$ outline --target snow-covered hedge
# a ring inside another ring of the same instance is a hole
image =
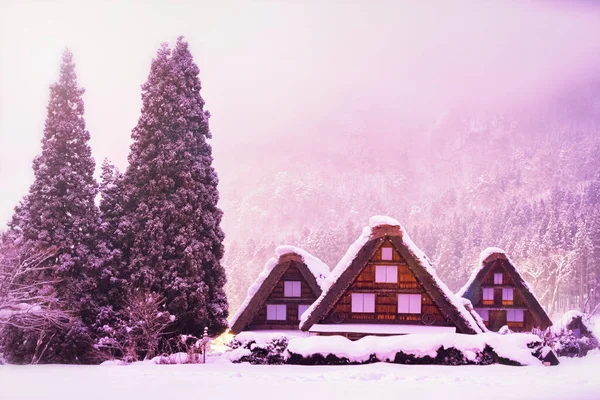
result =
[[[537,336],[529,334],[517,334],[503,336],[493,333],[477,335],[446,334],[440,335],[412,335],[381,337],[368,336],[354,342],[340,336],[317,336],[290,340],[287,350],[286,358],[289,363],[304,364],[355,363],[359,364],[379,361],[406,364],[431,364],[454,365],[502,363],[512,365],[533,365],[541,362],[531,353],[543,344]]]
[[[279,332],[255,334],[251,332],[243,332],[237,335],[230,345],[233,350],[227,354],[228,358],[233,362],[249,362],[252,364],[283,364],[285,361],[284,355],[289,342],[289,335]]]
[[[494,333],[475,335],[447,334],[439,335],[411,335],[382,337],[368,336],[356,341],[339,336],[288,337],[282,334],[274,333],[257,337],[249,335],[238,338],[232,343],[233,351],[227,355],[232,362],[249,362],[255,364],[281,364],[322,365],[363,364],[377,362],[386,362],[404,364],[477,365],[486,365],[496,363],[511,365],[539,365],[541,361],[532,354],[538,355],[543,343],[538,336],[531,334],[519,334],[501,335]]]

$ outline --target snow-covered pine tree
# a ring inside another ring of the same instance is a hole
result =
[[[86,361],[84,353],[91,343],[86,326],[94,320],[96,312],[94,303],[95,279],[98,264],[95,254],[99,218],[94,199],[97,193],[97,185],[93,176],[95,165],[89,144],[90,135],[85,128],[83,94],[84,90],[78,87],[72,53],[67,49],[63,55],[58,82],[50,85],[50,97],[42,142],[42,152],[33,162],[34,180],[28,194],[16,209],[10,227],[20,238],[20,244],[25,252],[37,247],[58,247],[58,256],[48,261],[53,265],[50,270],[46,269],[37,276],[28,276],[27,279],[52,281],[52,285],[43,289],[56,295],[65,309],[73,314],[73,322],[66,331],[52,332],[52,326],[45,332],[27,332],[15,329],[4,335],[6,356],[21,362],[35,361],[66,362]],[[45,349],[40,361],[41,349]],[[13,340],[13,345],[5,344]]]
[[[225,272],[220,262],[223,255],[223,233],[220,227],[222,212],[217,206],[219,194],[217,189],[218,177],[212,166],[212,150],[207,141],[211,136],[208,123],[209,113],[204,110],[204,101],[200,94],[201,84],[198,77],[199,71],[183,38],[179,38],[172,53],[166,44],[162,45],[152,63],[148,81],[143,85],[141,117],[132,132],[133,143],[129,157],[129,166],[124,177],[124,195],[127,201],[122,225],[130,227],[123,239],[124,254],[128,259],[127,274],[132,276],[136,291],[152,291],[166,298],[166,309],[177,318],[169,331],[175,333],[187,333],[199,336],[207,325],[212,335],[225,330],[228,305],[224,290]]]
[[[99,206],[101,219],[101,223],[99,231],[100,242],[103,247],[99,249],[102,255],[102,266],[99,277],[98,284],[103,307],[109,306],[116,310],[120,308],[125,297],[127,282],[123,275],[124,261],[121,248],[124,236],[122,225],[124,221],[123,214],[124,210],[123,185],[123,175],[105,158],[101,168],[101,174],[100,193],[101,197]]]

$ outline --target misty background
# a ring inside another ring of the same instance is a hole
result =
[[[577,307],[591,312],[600,302],[600,9],[591,2],[422,2],[306,2],[242,1],[220,2],[120,2],[8,1],[0,2],[0,226],[4,225],[33,180],[31,162],[40,149],[49,84],[57,78],[62,51],[67,45],[74,53],[80,85],[85,88],[86,122],[98,171],[104,157],[125,171],[131,131],[141,111],[140,89],[159,44],[184,34],[198,64],[213,135],[214,165],[218,172],[227,252],[223,261],[228,273],[228,293],[232,313],[244,299],[247,289],[279,244],[300,245],[334,267],[372,214],[387,214],[400,220],[416,242],[436,264],[439,276],[455,291],[466,282],[480,251],[489,246],[503,246],[532,284],[542,303],[552,312]]]

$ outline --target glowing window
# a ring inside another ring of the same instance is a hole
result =
[[[493,301],[494,299],[494,289],[492,288],[483,288],[483,300],[488,301]]]
[[[391,260],[393,259],[393,255],[392,248],[390,247],[382,247],[381,250],[381,259],[384,260]]]
[[[376,277],[375,281],[378,283],[397,283],[398,279],[398,275],[397,266],[376,266]]]
[[[494,276],[494,284],[499,285],[501,285],[503,282],[503,274],[501,273],[495,273]]]
[[[506,311],[507,313],[507,322],[523,322],[524,320],[524,311],[520,309],[512,309]]]
[[[274,320],[285,321],[286,319],[286,305],[278,305],[268,304],[267,307],[267,320]]]
[[[375,312],[375,294],[371,293],[352,293],[352,313],[371,313]]]
[[[300,297],[301,295],[301,281],[284,281],[284,296],[287,297]]]
[[[398,313],[419,314],[421,313],[421,294],[398,294]]]

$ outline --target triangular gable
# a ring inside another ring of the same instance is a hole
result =
[[[230,331],[233,333],[238,333],[242,331],[249,325],[260,308],[267,300],[272,291],[280,281],[288,269],[292,266],[296,267],[317,298],[322,292],[323,288],[330,284],[329,278],[330,274],[329,268],[321,261],[304,250],[291,246],[281,246],[276,249],[277,257],[269,259],[256,281],[249,287],[246,299],[233,317],[230,324]]]
[[[456,295],[467,299],[474,303],[476,302],[476,298],[487,275],[500,264],[509,276],[515,285],[515,289],[520,292],[537,325],[544,329],[552,325],[552,322],[535,296],[526,282],[506,254],[504,250],[492,247],[486,249],[481,253],[479,266],[473,272],[469,280]]]
[[[481,331],[474,319],[466,310],[463,305],[437,276],[429,259],[417,248],[397,221],[389,217],[372,217],[369,222],[369,226],[364,228],[363,232],[356,242],[351,245],[348,251],[332,272],[333,283],[306,312],[303,316],[300,327],[304,331],[309,330],[312,325],[319,323],[324,319],[345,293],[384,241],[389,241],[408,266],[411,272],[443,315],[456,326],[458,331],[464,333],[480,333]]]

